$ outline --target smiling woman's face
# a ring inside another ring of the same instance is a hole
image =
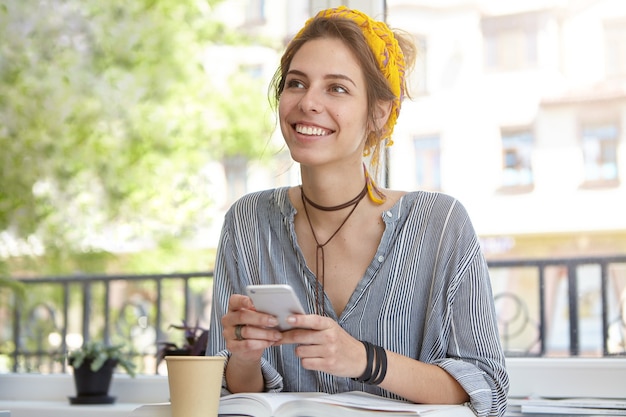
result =
[[[362,71],[350,49],[340,39],[330,38],[321,38],[306,42],[294,56],[285,79],[285,86],[279,101],[279,118],[282,133],[293,159],[303,165],[311,166],[336,163],[344,163],[347,159],[361,161],[367,129],[367,95],[366,86]]]

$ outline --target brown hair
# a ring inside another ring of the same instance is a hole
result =
[[[372,126],[377,126],[374,121],[376,105],[379,101],[391,101],[396,98],[389,85],[387,80],[379,68],[378,63],[360,27],[353,21],[349,19],[337,18],[315,17],[300,34],[289,43],[281,59],[280,65],[273,78],[270,87],[271,100],[276,108],[285,86],[285,78],[294,56],[305,43],[311,40],[322,38],[333,38],[340,39],[351,49],[363,72],[364,78],[367,82],[368,119]],[[378,130],[370,132],[365,143],[365,153],[371,155],[370,163],[375,179],[378,175],[382,140],[382,131]],[[414,63],[416,50],[414,44],[407,35],[394,29],[394,34],[404,55],[408,74]]]

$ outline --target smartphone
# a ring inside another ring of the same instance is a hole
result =
[[[248,285],[246,288],[247,295],[251,298],[257,311],[275,316],[279,320],[278,329],[282,331],[292,328],[292,326],[286,322],[287,316],[295,314],[305,314],[305,311],[291,286],[282,284],[274,284],[272,285]]]

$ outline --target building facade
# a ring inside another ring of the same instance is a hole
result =
[[[390,155],[390,185],[396,188],[437,190],[456,196],[465,204],[483,241],[485,252],[490,258],[579,256],[626,253],[626,133],[626,3],[617,0],[516,2],[480,1],[390,1],[387,11],[389,25],[409,30],[423,50],[412,79],[414,100],[405,102]]]

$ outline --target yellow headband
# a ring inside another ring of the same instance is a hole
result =
[[[315,17],[308,20],[295,38],[299,38],[301,34],[314,18],[342,18],[352,20],[359,26],[378,63],[379,68],[387,80],[390,88],[395,97],[392,104],[392,108],[387,122],[383,128],[382,137],[387,139],[386,145],[390,147],[393,143],[391,138],[393,130],[400,112],[400,108],[405,92],[404,76],[405,72],[405,61],[404,56],[393,33],[384,22],[376,21],[360,11],[349,9],[344,6],[323,10],[318,13]]]

